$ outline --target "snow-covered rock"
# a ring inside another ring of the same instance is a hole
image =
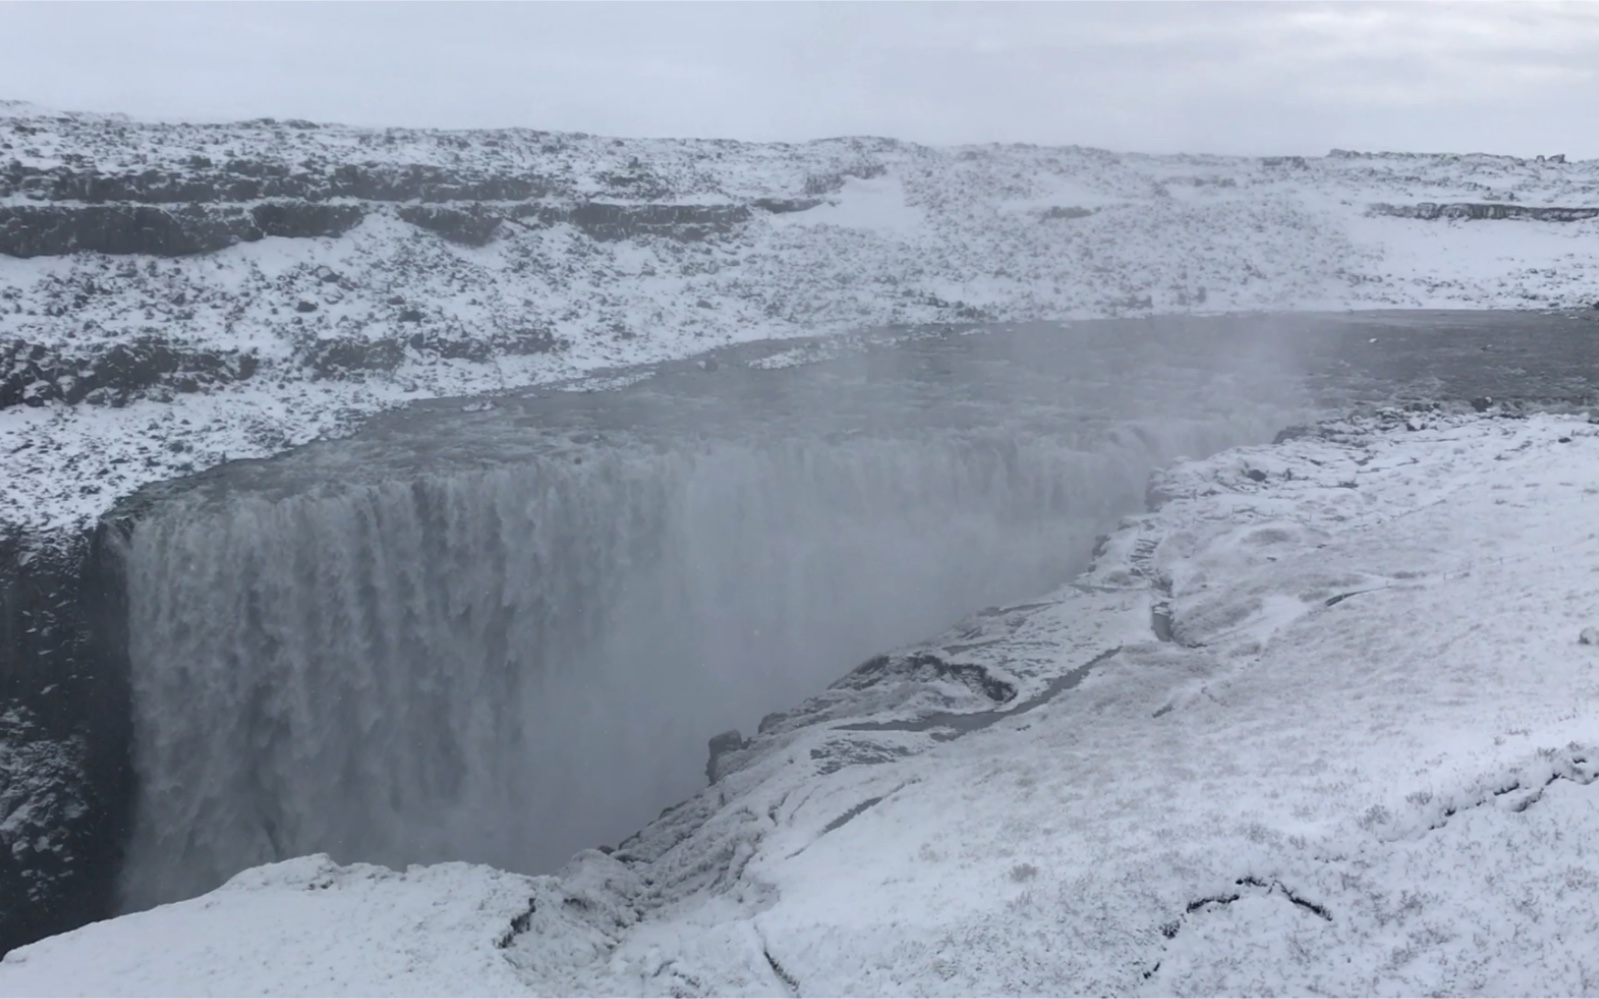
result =
[[[659,818],[610,856],[586,852],[556,878],[524,879],[455,864],[397,874],[313,858],[249,872],[208,896],[89,927],[16,951],[0,965],[0,992],[15,994],[257,993],[822,994],[1590,993],[1599,970],[1591,953],[1599,863],[1589,845],[1599,827],[1599,698],[1590,651],[1570,639],[1599,606],[1599,540],[1590,512],[1599,490],[1599,430],[1579,417],[1432,414],[1411,430],[1403,413],[1322,425],[1273,446],[1239,449],[1174,468],[1157,482],[1158,511],[1128,518],[1074,584],[1027,604],[984,611],[924,645],[875,660],[745,740],[723,741],[713,786]]]

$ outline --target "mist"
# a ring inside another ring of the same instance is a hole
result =
[[[1264,438],[1307,405],[1279,336],[1140,323],[1124,331],[1093,327],[912,338],[818,363],[768,370],[727,357],[711,371],[681,366],[608,398],[551,393],[481,413],[421,416],[185,486],[167,486],[133,532],[127,555],[138,806],[123,879],[124,906],[139,908],[200,893],[246,867],[313,852],[392,865],[466,859],[531,873],[551,872],[578,850],[617,842],[705,784],[708,739],[733,727],[752,734],[766,713],[793,708],[874,654],[936,634],[972,612],[1042,594],[1081,569],[1096,535],[1139,506],[1149,471],[1177,457]],[[1190,342],[1153,361],[1139,354],[1185,335]]]

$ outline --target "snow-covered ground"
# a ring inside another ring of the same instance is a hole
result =
[[[981,612],[925,645],[874,661],[715,759],[717,782],[608,854],[588,850],[555,877],[522,877],[459,864],[397,872],[309,857],[246,872],[213,894],[78,930],[11,953],[0,966],[3,994],[1322,994],[1592,994],[1599,989],[1599,795],[1599,528],[1599,424],[1577,416],[1393,412],[1326,424],[1305,436],[1179,465],[1151,483],[1156,512],[1128,518],[1079,580],[1033,603]]]
[[[1163,313],[1309,309],[1585,307],[1599,300],[1598,222],[1428,220],[1371,214],[1371,205],[1468,202],[1579,207],[1599,202],[1599,163],[1468,155],[1344,154],[1308,159],[1119,154],[1077,147],[992,146],[932,148],[877,138],[766,145],[704,140],[634,140],[530,131],[458,132],[351,128],[265,120],[228,125],[158,124],[0,104],[0,209],[78,205],[49,192],[56,174],[137,178],[152,170],[161,184],[248,184],[272,176],[320,190],[317,203],[366,211],[363,221],[339,238],[268,238],[185,257],[75,255],[0,258],[0,346],[23,344],[15,366],[43,354],[68,364],[151,335],[186,351],[215,351],[237,378],[79,402],[48,401],[43,382],[21,386],[39,404],[0,409],[0,523],[37,528],[80,525],[141,484],[349,430],[364,416],[411,399],[493,391],[750,340],[911,323],[1061,319]],[[486,245],[461,245],[401,219],[399,202],[360,202],[327,185],[354,168],[398,175],[433,170],[441,178],[429,200],[505,215]],[[664,229],[598,236],[572,221],[534,224],[516,211],[577,205],[727,209],[731,222],[689,235]],[[471,200],[508,178],[534,192],[516,203]],[[334,364],[376,343],[376,363]],[[262,202],[233,199],[221,207],[242,211]]]

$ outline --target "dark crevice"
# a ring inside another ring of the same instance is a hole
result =
[[[1388,588],[1387,585],[1337,594],[1325,600],[1324,606],[1331,607],[1336,605],[1351,597],[1367,593],[1380,591]]]
[[[1250,876],[1246,876],[1235,880],[1235,886],[1251,888],[1269,895],[1279,893],[1292,904],[1328,922],[1334,921],[1329,908],[1302,897],[1276,879],[1266,880]],[[1163,923],[1159,927],[1160,934],[1168,942],[1177,937],[1188,917],[1211,906],[1226,906],[1238,901],[1244,896],[1240,891],[1197,898],[1187,903],[1181,916]],[[1152,978],[1162,967],[1163,960],[1158,960],[1141,975],[1146,981]]]
[[[1230,895],[1220,896],[1209,896],[1194,900],[1188,903],[1185,909],[1185,913],[1192,913],[1208,905],[1215,904],[1223,905],[1238,901],[1242,895],[1235,893]],[[1176,936],[1174,932],[1169,936]]]
[[[822,831],[822,836],[843,826],[868,809],[881,802],[885,796],[877,796],[865,800],[843,813],[825,825]]]
[[[1170,643],[1174,640],[1173,625],[1173,616],[1169,605],[1161,604],[1151,605],[1150,614],[1150,621],[1151,629],[1158,641]]]
[[[1276,879],[1267,880],[1245,875],[1234,882],[1236,886],[1253,889],[1268,895],[1281,894],[1287,901],[1327,922],[1333,921],[1333,916],[1328,908],[1301,896]],[[1229,905],[1245,897],[1240,891],[1197,898],[1187,903],[1182,916],[1162,923],[1158,930],[1167,942],[1176,938],[1188,917],[1209,907]],[[1160,969],[1161,962],[1157,961],[1142,975],[1145,980],[1152,978]]]
[[[1524,813],[1543,798],[1545,789],[1559,780],[1566,780],[1581,786],[1592,785],[1599,777],[1599,773],[1590,772],[1584,769],[1589,760],[1585,757],[1573,756],[1567,765],[1547,776],[1535,787],[1530,787],[1527,781],[1521,778],[1514,779],[1504,786],[1497,788],[1475,801],[1459,806],[1450,805],[1444,808],[1439,819],[1426,827],[1429,832],[1442,829],[1450,819],[1462,810],[1479,807],[1495,799],[1505,797],[1519,791],[1531,791],[1526,797],[1509,805],[1509,811],[1517,814]]]
[[[787,855],[788,860],[804,852],[820,838],[842,827],[863,813],[907,786],[903,783],[885,794],[864,800],[827,823],[814,839]]]
[[[1332,917],[1329,910],[1325,907],[1310,901],[1299,896],[1286,887],[1281,881],[1273,880],[1269,883],[1252,877],[1238,879],[1237,884],[1263,889],[1269,892],[1279,891],[1292,903],[1313,913],[1326,921],[1331,921]]]
[[[763,947],[763,955],[774,974],[781,980],[790,991],[796,996],[800,994],[799,981],[785,969],[771,953],[768,948]]]
[[[536,899],[530,898],[525,910],[511,919],[508,930],[500,935],[495,942],[495,946],[500,949],[506,949],[521,935],[530,930],[532,918],[537,910]]]

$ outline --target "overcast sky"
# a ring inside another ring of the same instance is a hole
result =
[[[621,135],[797,139],[868,133],[932,143],[999,141],[1095,145],[1119,150],[1321,154],[1332,148],[1599,156],[1599,3],[1231,4],[778,4],[585,3],[581,4],[0,3],[0,95],[60,108],[212,120],[273,116],[373,125],[520,126]]]

